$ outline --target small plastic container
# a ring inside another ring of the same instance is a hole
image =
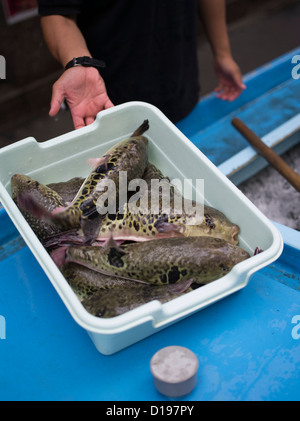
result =
[[[153,376],[153,382],[157,390],[164,395],[171,397],[179,397],[189,394],[194,389],[197,384],[197,373],[199,365],[197,356],[188,348],[180,346],[170,346],[163,348],[156,352],[151,359],[150,364],[150,369]]]
[[[282,252],[283,242],[278,230],[205,156],[154,106],[140,102],[131,102],[100,112],[93,124],[42,143],[37,142],[32,136],[0,149],[0,200],[11,219],[38,261],[74,319],[81,326],[87,331],[98,350],[105,355],[112,354],[174,323],[246,286],[252,274],[277,259]],[[149,160],[171,179],[204,179],[204,189],[205,203],[218,209],[226,214],[232,221],[240,226],[239,244],[252,255],[257,246],[264,251],[236,265],[226,276],[164,304],[157,301],[153,301],[119,316],[109,319],[97,318],[86,311],[65,279],[24,218],[11,198],[10,179],[14,173],[24,173],[45,184],[67,180],[76,176],[86,176],[90,170],[86,163],[89,158],[100,157],[114,144],[130,135],[145,119],[149,120],[150,128],[145,134],[149,141]]]

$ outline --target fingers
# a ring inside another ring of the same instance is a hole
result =
[[[219,98],[226,101],[231,102],[238,98],[240,95],[242,91],[240,90],[225,90],[223,91],[217,95],[217,98]]]
[[[242,87],[243,86],[242,77],[242,75],[239,67],[232,59],[231,64],[227,63],[228,68],[224,69],[223,76],[225,76],[229,79],[230,79],[233,84],[237,86]]]
[[[74,127],[76,129],[92,124],[94,122],[98,112],[109,108],[114,107],[114,105],[111,101],[108,96],[107,96],[105,101],[100,105],[92,109],[90,109],[84,104],[85,105],[80,104],[80,106],[74,107],[70,104],[70,109],[73,121]]]
[[[96,115],[94,116],[85,116],[73,115],[72,113],[73,125],[74,123],[74,128],[77,129],[87,126],[91,124],[95,121],[96,117]],[[108,108],[110,108],[109,106]]]
[[[56,115],[60,109],[62,103],[64,99],[64,94],[62,90],[55,84],[53,86],[52,92],[52,96],[50,106],[49,115],[52,117]]]
[[[108,109],[109,108],[114,107],[114,105],[108,97],[107,96],[107,100],[104,105],[104,109]]]
[[[76,115],[75,115],[71,113],[72,114],[72,118],[75,130],[79,129],[80,128],[85,127],[85,121],[83,117]]]
[[[62,103],[65,98],[72,117],[74,128],[78,129],[93,123],[98,113],[103,110],[110,108],[114,106],[107,94],[105,84],[99,73],[96,69],[85,67],[80,67],[76,68],[73,68],[63,73],[61,77],[53,84],[52,95],[49,113],[50,116],[55,116],[59,111]]]
[[[241,95],[242,91],[246,89],[246,85],[240,80],[235,79],[235,81],[233,77],[228,79],[224,78],[220,78],[222,79],[217,86],[214,91],[217,93],[217,97],[223,100],[226,100],[230,102],[233,101]]]
[[[242,90],[246,89],[246,85],[242,82],[242,75],[239,69],[237,69],[232,73],[232,77],[233,81],[237,88],[240,88],[238,89]]]
[[[242,82],[242,74],[239,67],[234,60],[230,57],[221,58],[215,58],[214,65],[215,69],[218,79],[218,84],[215,90],[217,97],[223,100],[232,101],[239,97],[242,91],[246,89],[246,85]]]
[[[230,102],[233,101],[241,94],[242,90],[242,89],[236,86],[232,86],[220,85],[215,89],[215,92],[217,92],[217,98],[219,98],[223,100],[226,100]]]
[[[86,117],[85,120],[85,124],[88,125],[92,124],[95,120],[95,117]]]
[[[238,83],[238,87],[242,90],[245,90],[247,88],[245,84],[241,81]]]

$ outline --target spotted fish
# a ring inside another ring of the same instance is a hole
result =
[[[148,161],[148,165],[147,165],[143,174],[142,179],[145,180],[149,189],[151,188],[151,181],[154,180],[159,180],[157,181],[165,180],[170,183],[170,179],[161,172],[153,163],[149,162]]]
[[[145,169],[148,162],[148,155],[147,151],[148,139],[142,135],[150,127],[147,119],[143,124],[133,133],[131,137],[120,142],[109,150],[105,155],[100,158],[93,161],[93,170],[85,180],[77,194],[70,205],[62,208],[58,207],[51,213],[46,210],[30,195],[23,196],[23,207],[28,209],[37,216],[52,222],[66,229],[81,227],[82,221],[92,219],[97,215],[97,201],[103,192],[97,188],[100,182],[107,180],[114,181],[116,188],[116,197],[118,197],[119,175],[119,171],[126,171],[128,180],[141,177]]]
[[[72,202],[83,184],[85,180],[84,178],[80,177],[75,177],[71,179],[63,182],[51,183],[46,185],[53,190],[61,196],[61,197],[67,204]]]
[[[62,273],[80,300],[81,301],[89,298],[93,295],[100,290],[109,289],[115,288],[116,286],[121,287],[126,287],[134,282],[128,280],[101,274],[83,266],[74,263],[70,263],[65,265],[61,269]],[[135,284],[142,285],[139,283],[133,283]]]
[[[224,213],[210,206],[203,205],[203,217],[195,222],[195,201],[184,199],[170,183],[169,179],[162,174],[154,165],[149,163],[143,176],[149,188],[151,187],[151,180],[156,179],[161,182],[163,181],[165,186],[160,193],[159,200],[159,212],[155,213],[151,213],[151,190],[147,190],[146,195],[146,201],[141,201],[138,212],[132,212],[127,203],[115,213],[109,213],[105,214],[101,222],[98,233],[93,237],[94,245],[98,242],[101,244],[113,234],[114,239],[118,241],[124,241],[128,240],[141,242],[159,238],[191,236],[209,236],[217,238],[221,238],[233,244],[238,244],[239,226],[228,219]],[[49,238],[45,243],[46,247],[57,245],[80,244],[88,244],[88,239],[84,237],[82,231],[73,231]],[[165,211],[163,205],[163,197],[170,192],[170,208]],[[176,210],[174,196],[178,196],[181,204],[180,213]]]
[[[172,284],[185,280],[189,280],[199,284],[206,284],[227,274],[234,265],[250,257],[245,250],[222,239],[201,236],[203,237],[174,237],[139,243],[133,243],[117,246],[111,238],[105,247],[81,246],[73,246],[57,249],[52,256],[55,262],[59,265],[71,262],[79,264],[104,274],[156,285]]]
[[[130,208],[126,205],[126,210],[120,210],[115,214],[106,214],[103,220],[96,239],[101,240],[109,238],[112,232],[115,240],[147,241],[156,238],[202,236],[207,236],[224,239],[233,244],[238,244],[239,241],[238,236],[240,229],[238,225],[229,220],[225,214],[213,207],[204,205],[201,218],[195,220],[195,202],[182,198],[181,212],[177,212],[171,200],[170,208],[166,212],[160,204],[159,213],[153,213],[149,210],[151,202],[151,193],[148,193],[145,207],[140,207],[138,212],[131,212]]]
[[[121,314],[153,300],[159,300],[162,304],[185,293],[193,290],[190,288],[191,282],[187,281],[171,285],[156,286],[124,279],[99,273],[80,265],[69,263],[62,268],[62,272],[67,281],[87,311],[96,316],[101,317],[113,317]]]
[[[190,282],[184,281],[180,283],[169,285],[150,285],[140,284],[128,281],[130,283],[125,288],[122,286],[117,286],[112,289],[107,289],[99,291],[90,297],[82,301],[82,304],[88,312],[98,317],[107,318],[115,317],[125,313],[151,301],[156,300],[165,303],[190,291]]]
[[[11,183],[12,197],[23,215],[39,239],[43,240],[55,234],[59,234],[61,231],[56,224],[52,224],[36,216],[25,208],[20,206],[19,202],[23,194],[29,194],[48,211],[50,212],[59,206],[66,206],[66,203],[59,194],[49,187],[42,184],[26,175],[20,174],[16,174],[11,177]]]

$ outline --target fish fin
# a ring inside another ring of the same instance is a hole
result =
[[[87,164],[94,170],[95,170],[101,165],[105,164],[107,169],[107,156],[102,156],[104,157],[96,158],[91,158],[87,160]]]
[[[187,291],[190,287],[194,281],[194,279],[190,279],[186,280],[183,280],[178,282],[174,284],[171,284],[170,287],[172,291],[172,292],[177,293],[179,294]]]
[[[149,129],[149,122],[148,120],[144,120],[144,121],[141,126],[140,126],[135,130],[131,136],[132,137],[140,136],[144,134],[143,133]]]
[[[20,208],[30,213],[34,216],[40,219],[42,219],[53,222],[52,216],[51,212],[50,212],[38,203],[34,196],[29,192],[23,194],[22,193],[18,195],[17,199],[17,203]]]
[[[111,231],[110,237],[107,238],[104,245],[105,248],[108,249],[112,247],[116,247],[118,246],[114,239],[113,240],[113,235]]]
[[[80,206],[80,208],[82,212],[82,218],[85,219],[93,219],[97,218],[100,214],[97,211],[97,206],[92,198],[85,200]]]
[[[71,229],[73,230],[66,231],[56,234],[50,236],[43,240],[43,244],[46,249],[57,247],[73,245],[89,245],[89,244],[86,237],[82,235],[78,229]]]
[[[50,255],[53,260],[58,267],[59,268],[60,268],[65,264],[66,258],[66,252],[68,247],[64,246],[62,247],[60,247],[51,252]]]
[[[102,223],[102,218],[97,212],[96,214],[94,214],[97,216],[90,219],[81,219],[81,227],[82,231],[88,242],[93,242],[98,236],[99,231]]]
[[[112,248],[119,252],[123,255],[128,253],[125,249],[121,248],[119,244],[115,241],[113,237],[113,234],[112,231],[110,237],[106,240],[103,246],[106,250],[112,249]]]
[[[62,212],[68,208],[66,207],[56,207],[51,213],[52,215],[56,215]]]
[[[155,225],[155,227],[159,233],[174,233],[183,234],[184,227],[180,226],[177,225],[170,222],[158,221]]]
[[[260,247],[256,247],[254,251],[254,255],[253,253],[254,256],[263,252],[265,250],[258,248]]]

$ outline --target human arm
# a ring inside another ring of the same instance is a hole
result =
[[[49,115],[53,116],[57,114],[64,99],[67,101],[72,117],[75,129],[85,126],[93,122],[97,113],[102,110],[113,106],[107,94],[105,83],[103,79],[96,68],[77,66],[66,70],[53,86],[51,103]],[[91,57],[82,33],[78,27],[74,18],[57,15],[51,15],[41,17],[41,25],[45,41],[53,57],[61,63],[63,67],[71,60],[75,57],[87,56]]]
[[[246,87],[242,81],[242,75],[239,67],[232,56],[228,33],[226,23],[226,5],[224,0],[198,0],[202,22],[214,55],[214,66],[218,79],[218,85],[216,89],[218,93],[218,97],[224,100],[232,101],[237,98]]]

